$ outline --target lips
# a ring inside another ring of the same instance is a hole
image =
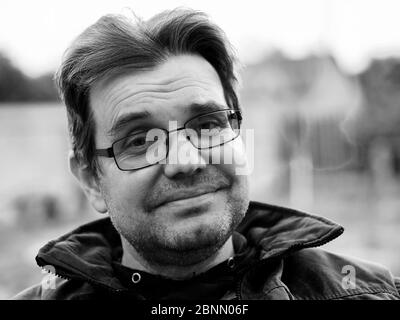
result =
[[[164,194],[161,197],[158,201],[156,201],[154,208],[156,208],[169,203],[175,201],[197,197],[208,193],[214,193],[223,188],[224,187],[218,186],[199,186],[201,187],[192,188],[188,188],[179,190],[175,190],[172,192]]]

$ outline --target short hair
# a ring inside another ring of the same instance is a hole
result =
[[[79,163],[87,165],[96,178],[100,170],[95,153],[95,125],[89,99],[90,90],[96,82],[112,75],[153,69],[164,61],[170,56],[188,53],[200,55],[211,64],[219,76],[223,88],[226,101],[230,108],[239,110],[237,91],[236,59],[233,50],[224,33],[218,26],[211,22],[209,18],[205,13],[189,9],[178,8],[160,13],[146,21],[137,17],[129,18],[123,15],[106,15],[90,26],[77,37],[66,51],[61,65],[56,74],[56,82],[61,98],[64,102],[67,110],[68,126],[72,149]]]

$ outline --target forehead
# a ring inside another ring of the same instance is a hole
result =
[[[152,70],[121,75],[98,82],[92,89],[90,93],[90,103],[96,124],[96,135],[104,135],[118,118],[129,113],[145,111],[160,118],[183,115],[191,104],[205,104],[211,102],[226,105],[223,90],[217,71],[203,58],[191,55],[171,56],[164,62]]]

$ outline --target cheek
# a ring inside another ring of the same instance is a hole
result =
[[[248,164],[248,160],[246,150],[242,140],[241,136],[233,141],[228,145],[232,150],[233,158],[233,162],[235,166],[236,167],[245,168]]]
[[[106,196],[105,196],[107,204],[113,211],[123,214],[131,214],[132,211],[139,212],[143,212],[146,198],[151,189],[154,184],[153,176],[155,176],[155,170],[157,166],[153,166],[136,171],[129,172],[116,169],[118,172],[113,169],[112,173],[107,175],[106,179],[105,188]]]
[[[204,151],[203,158],[208,160],[208,163],[212,164],[217,165],[225,172],[231,177],[239,175],[246,175],[248,167],[247,155],[244,146],[242,139],[240,137],[220,147],[213,148],[207,151]]]

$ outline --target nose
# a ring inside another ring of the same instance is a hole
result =
[[[193,145],[189,140],[190,138],[186,135],[185,130],[180,130],[170,134],[169,140],[169,152],[167,161],[164,165],[164,174],[169,178],[173,178],[179,176],[189,176],[195,174],[199,172],[206,166],[206,162],[202,156],[199,150],[193,146]]]

